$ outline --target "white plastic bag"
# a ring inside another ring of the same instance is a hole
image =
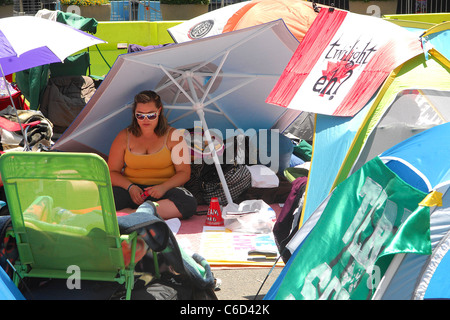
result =
[[[262,200],[247,200],[240,203],[236,211],[224,211],[223,214],[225,227],[234,232],[253,233],[260,234],[272,232],[273,227],[276,220],[276,215],[274,210]]]
[[[275,172],[268,167],[263,165],[252,165],[247,167],[251,173],[252,181],[252,187],[259,188],[275,188],[279,186],[279,179]]]

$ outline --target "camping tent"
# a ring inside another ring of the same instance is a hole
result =
[[[382,18],[393,23],[403,27],[411,31],[421,34],[425,31],[438,24],[448,21],[450,17],[450,13],[446,12],[442,12],[438,13],[434,13],[430,14],[426,13],[402,14],[393,14],[383,15]]]
[[[384,19],[400,26],[410,31],[415,33],[419,36],[421,36],[429,42],[448,59],[450,58],[450,48],[448,44],[450,41],[450,22],[448,21],[450,18],[450,13],[441,13],[439,14],[430,14],[398,15],[388,15],[384,17]]]
[[[0,300],[24,300],[24,297],[18,288],[11,279],[12,271],[9,259],[14,258],[6,252],[10,249],[5,247],[9,242],[2,238],[5,246],[2,245],[2,253],[0,257]],[[5,237],[5,232],[7,231],[11,221],[9,215],[0,215],[0,234]],[[3,209],[6,203],[4,201],[0,201]]]
[[[436,204],[430,208],[430,238],[433,252],[428,256],[409,254],[401,254],[396,257],[396,262],[386,275],[384,283],[381,283],[375,298],[380,299],[450,299],[450,279],[449,275],[450,267],[449,261],[450,225],[450,165],[448,161],[450,154],[450,146],[448,138],[450,131],[450,122],[435,127],[410,138],[382,153],[380,159],[399,176],[413,186],[428,193],[427,198]]]
[[[4,269],[0,267],[0,300],[24,300],[24,298],[22,294],[19,290],[15,285],[9,276],[4,270]]]
[[[450,59],[450,22],[447,21],[436,25],[432,27],[425,31],[423,37],[428,41],[442,54],[448,59]]]
[[[390,147],[419,132],[429,128],[450,121],[450,62],[433,48],[428,55],[420,54],[402,64],[393,71],[366,105],[354,117],[336,117],[324,115],[316,115],[313,153],[304,205],[302,209],[302,223],[308,219],[312,213],[331,191],[336,186],[366,162]]]
[[[450,153],[450,143],[447,138],[450,133],[450,124],[446,123],[417,134],[369,161],[347,179],[338,185],[301,228],[287,246],[293,254],[265,298],[270,299],[450,299],[449,255],[450,229],[450,167],[448,160]]]

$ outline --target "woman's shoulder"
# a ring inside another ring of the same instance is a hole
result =
[[[111,149],[110,154],[112,150],[113,151],[117,152],[120,150],[125,150],[127,145],[127,129],[123,129],[125,130],[121,130],[116,136],[111,146]]]
[[[180,130],[173,127],[169,127],[167,133],[168,131],[169,136],[174,134],[175,133],[179,133],[180,131]]]
[[[128,128],[124,128],[126,129],[122,129],[121,132],[120,130],[117,136],[123,137],[127,137],[129,133],[129,132]]]
[[[169,127],[168,132],[168,136],[170,141],[171,140],[179,142],[182,140],[183,135],[182,130],[177,129],[173,127]]]
[[[119,132],[116,136],[115,140],[118,141],[122,142],[126,142],[127,141],[128,133],[128,129],[127,128],[120,131]]]
[[[177,144],[182,141],[183,141],[183,136],[182,132],[178,129],[171,127],[169,127],[167,135],[167,144],[170,146],[176,145]]]

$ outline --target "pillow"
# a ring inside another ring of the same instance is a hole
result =
[[[279,186],[279,179],[275,172],[272,171],[269,167],[262,165],[252,165],[247,167],[251,173],[252,181],[252,187],[261,188],[273,188]]]

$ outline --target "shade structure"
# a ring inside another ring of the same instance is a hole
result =
[[[9,74],[41,65],[57,62],[61,62],[70,55],[89,46],[106,42],[98,38],[89,34],[58,22],[31,16],[14,16],[0,19],[0,64],[5,75]]]
[[[266,24],[202,39],[119,56],[112,68],[90,101],[68,129],[54,145],[54,149],[62,150],[83,151],[89,150],[107,156],[112,142],[118,132],[128,126],[131,120],[131,108],[134,95],[143,90],[153,90],[159,93],[162,99],[169,124],[176,128],[194,128],[201,119],[204,130],[212,129],[223,134],[223,138],[250,130],[270,129],[292,112],[284,108],[267,104],[265,100],[298,45],[298,41],[290,33],[282,20],[278,20]]]
[[[42,65],[58,62],[63,62],[65,58],[74,53],[89,46],[106,42],[91,35],[64,24],[32,16],[14,16],[0,19],[0,70],[3,77],[3,82],[7,83],[5,76],[23,70]],[[10,92],[9,93],[14,110],[16,108]],[[25,139],[25,149],[28,149],[27,139]],[[22,136],[26,136],[21,125]]]

